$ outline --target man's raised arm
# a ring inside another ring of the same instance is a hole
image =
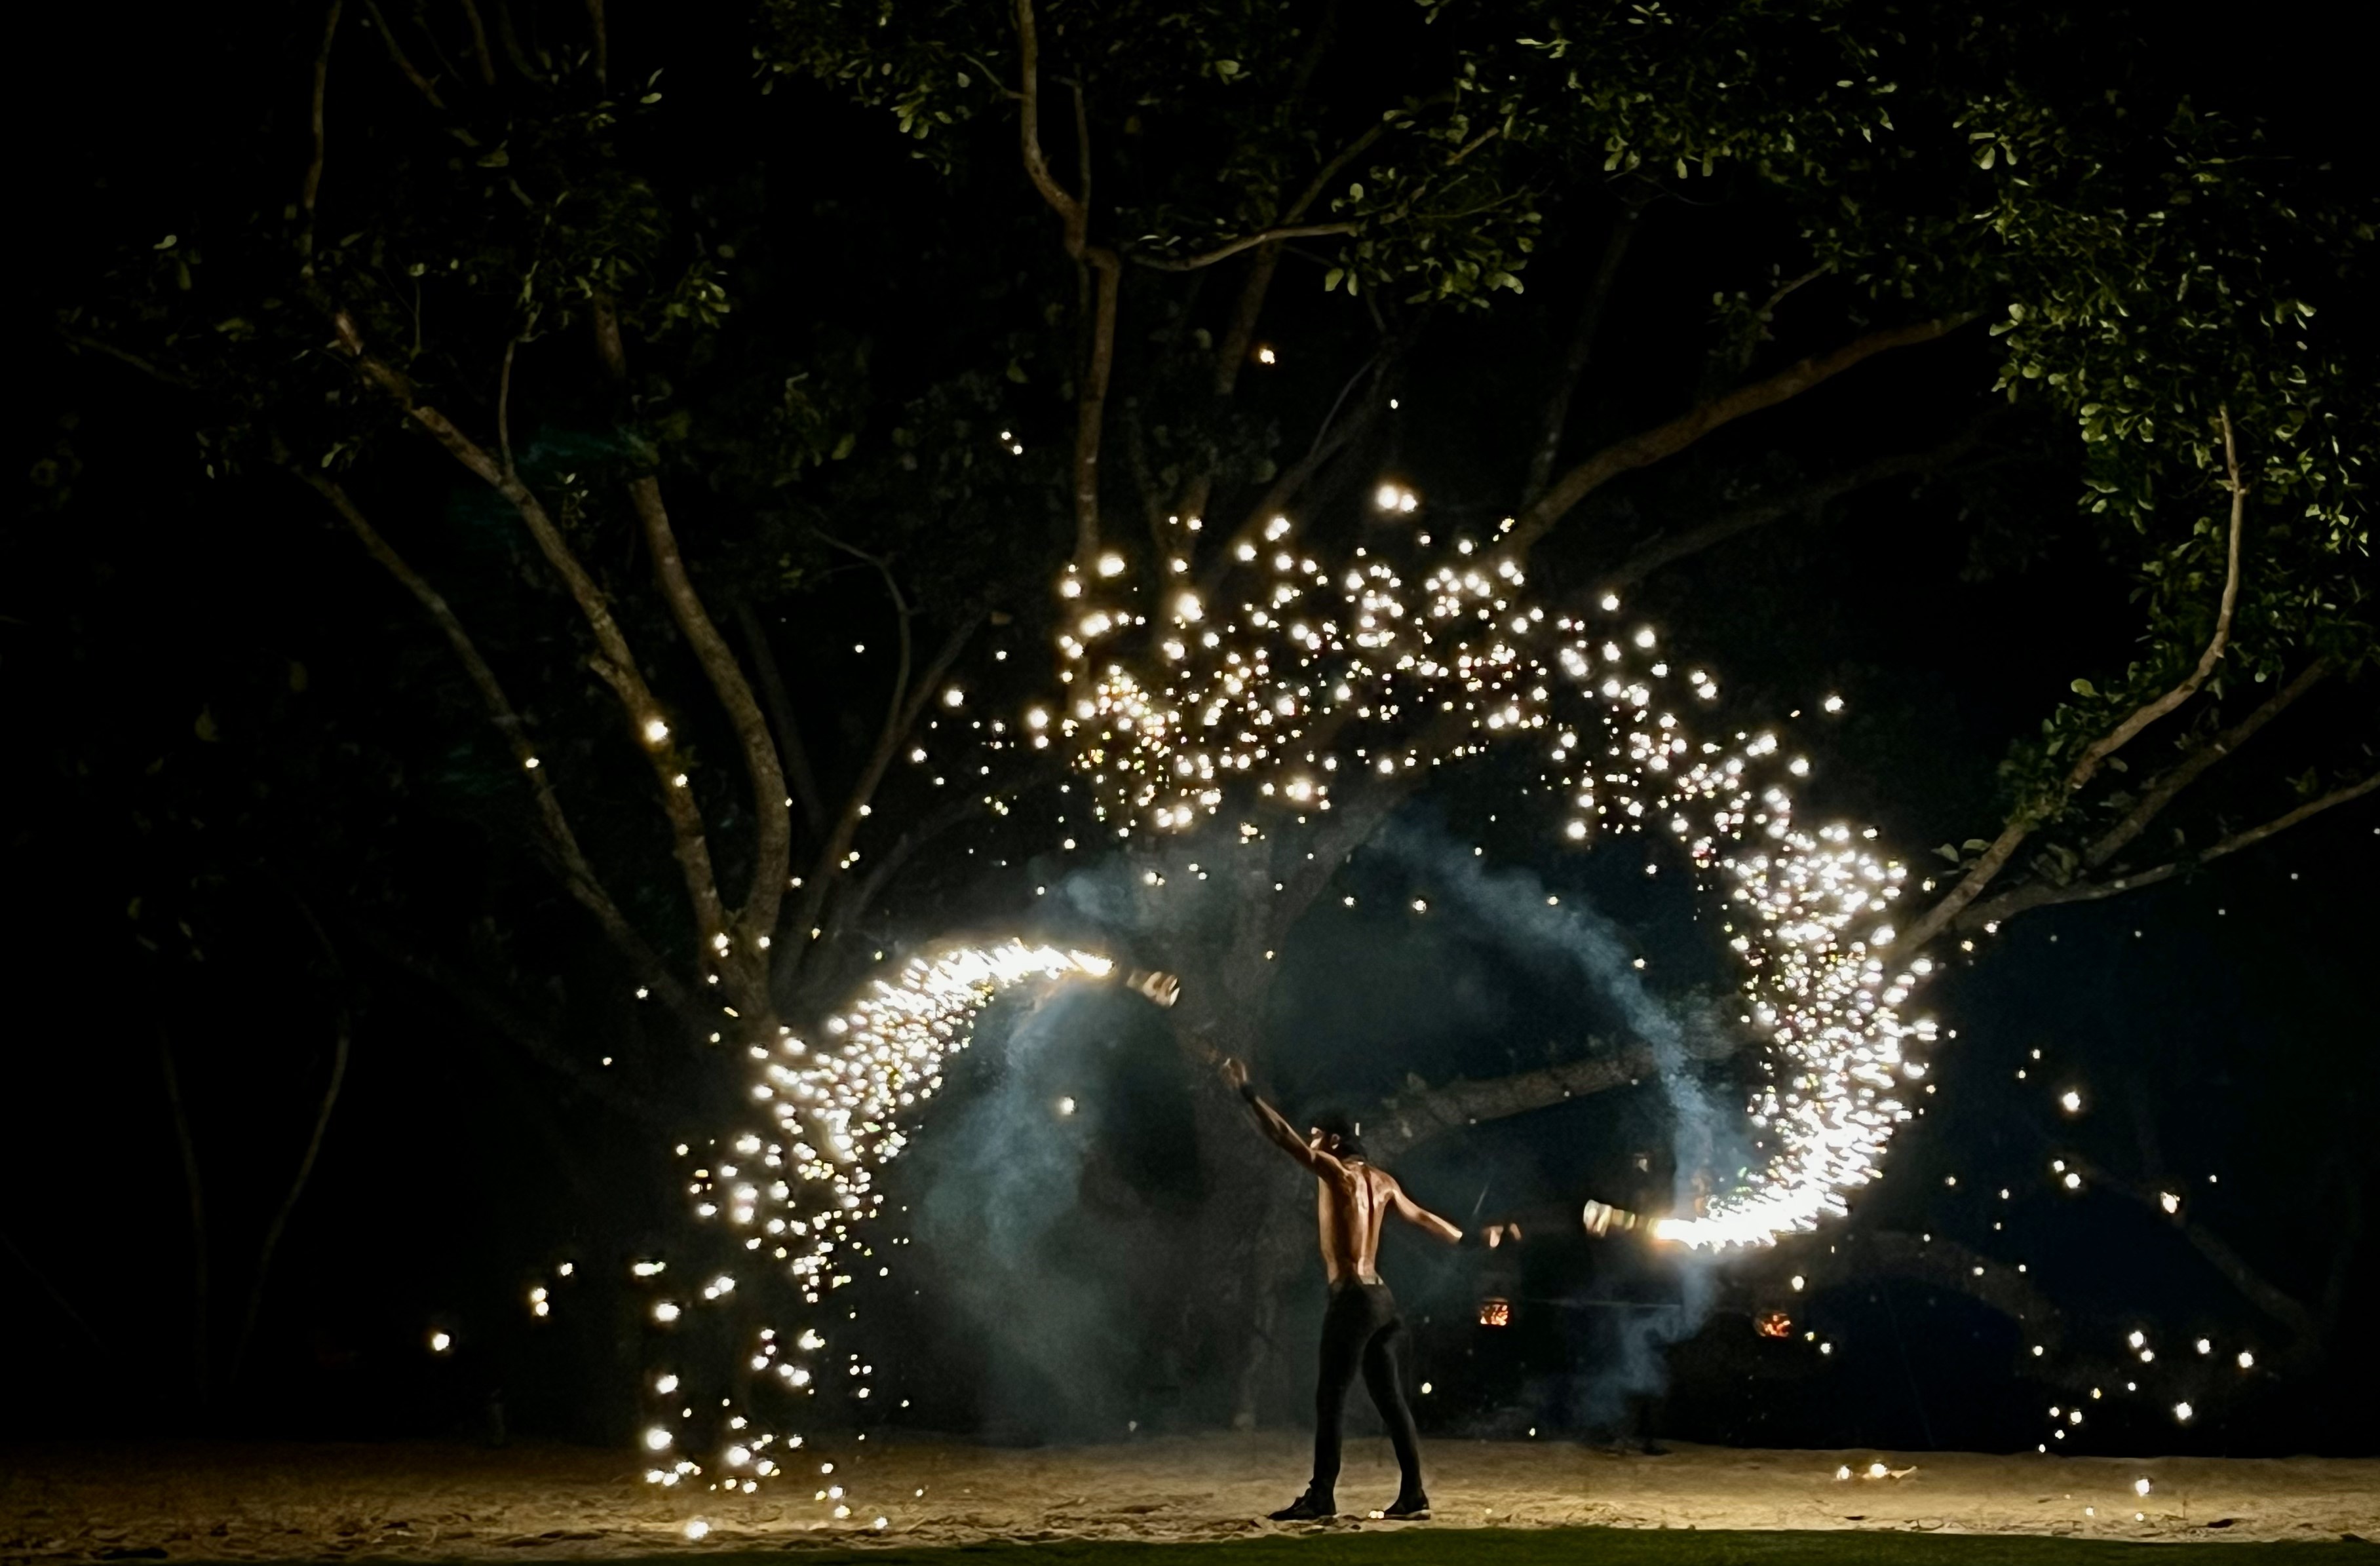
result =
[[[1281,1115],[1257,1095],[1250,1082],[1245,1062],[1225,1055],[1217,1061],[1217,1068],[1226,1085],[1238,1093],[1251,1109],[1264,1135],[1305,1167],[1319,1176],[1342,1175],[1345,1171],[1341,1159],[1311,1147]]]
[[[1449,1220],[1421,1207],[1403,1192],[1401,1184],[1392,1184],[1392,1206],[1396,1216],[1447,1244],[1459,1245],[1464,1242],[1463,1232]],[[1500,1233],[1500,1229],[1490,1232],[1487,1242],[1492,1247]]]

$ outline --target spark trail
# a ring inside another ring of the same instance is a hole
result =
[[[1013,941],[986,946],[953,946],[906,961],[888,978],[879,978],[823,1024],[824,1045],[815,1049],[785,1028],[776,1048],[750,1047],[757,1066],[749,1095],[773,1123],[767,1132],[747,1130],[723,1141],[730,1156],[694,1170],[688,1187],[698,1218],[722,1221],[743,1236],[743,1249],[783,1267],[808,1306],[852,1282],[856,1261],[872,1254],[862,1227],[879,1215],[882,1199],[875,1176],[905,1146],[903,1115],[940,1089],[947,1057],[967,1046],[976,1016],[1001,994],[1023,985],[1108,977],[1114,965],[1095,953]],[[801,1437],[755,1429],[739,1414],[711,1487],[749,1491],[781,1472]],[[814,1390],[824,1369],[818,1356],[827,1344],[812,1329],[790,1338],[765,1327],[751,1349],[749,1369],[797,1395]],[[649,1482],[668,1486],[705,1475],[700,1463],[678,1452],[673,1422],[653,1424],[646,1433]],[[716,1302],[735,1292],[735,1276],[722,1271],[701,1286],[704,1299]],[[656,1399],[675,1401],[680,1378],[664,1370],[651,1383]],[[674,1323],[685,1307],[666,1297],[653,1306],[656,1320]],[[846,1517],[841,1485],[829,1485],[818,1494]]]
[[[1442,765],[1498,745],[1537,747],[1546,785],[1565,802],[1560,835],[1572,844],[1657,828],[1675,838],[1702,882],[1724,892],[1729,945],[1742,967],[1742,1022],[1768,1044],[1766,1079],[1748,1111],[1771,1156],[1749,1184],[1655,1225],[1658,1237],[1702,1248],[1764,1244],[1845,1211],[1845,1194],[1871,1181],[1894,1127],[1911,1114],[1896,1094],[1925,1071],[1907,1045],[1932,1041],[1935,1026],[1900,1013],[1931,962],[1888,963],[1890,911],[1908,872],[1869,849],[1875,832],[1797,823],[1791,787],[1810,770],[1769,732],[1740,732],[1725,742],[1696,738],[1673,697],[1679,687],[1707,707],[1718,687],[1703,670],[1675,671],[1650,625],[1626,626],[1608,596],[1600,623],[1529,604],[1518,562],[1470,539],[1406,569],[1360,548],[1344,567],[1328,567],[1296,543],[1289,518],[1274,517],[1261,539],[1237,545],[1239,591],[1227,608],[1184,586],[1152,616],[1099,601],[1099,581],[1123,575],[1118,556],[1062,579],[1062,595],[1085,606],[1058,639],[1069,705],[1026,715],[1029,733],[1056,735],[1095,792],[1097,816],[1125,832],[1177,832],[1232,814],[1243,842],[1261,838],[1267,815],[1327,811],[1366,779]]]
[[[1846,1194],[1872,1181],[1895,1127],[1912,1115],[1897,1095],[1925,1072],[1908,1046],[1932,1042],[1935,1025],[1900,1013],[1931,963],[1887,961],[1905,868],[1873,852],[1874,831],[1799,823],[1791,789],[1810,769],[1767,730],[1702,739],[1682,709],[1718,698],[1713,677],[1670,664],[1652,626],[1625,625],[1609,597],[1598,620],[1529,604],[1519,562],[1468,539],[1405,568],[1360,548],[1343,567],[1322,565],[1277,517],[1259,541],[1240,543],[1231,588],[1211,604],[1188,585],[1188,560],[1166,563],[1182,586],[1152,614],[1101,597],[1125,570],[1114,555],[1060,579],[1070,619],[1058,637],[1065,704],[1029,710],[1021,733],[993,722],[986,747],[1056,747],[1092,791],[1094,815],[1120,838],[1171,835],[1231,819],[1244,847],[1326,812],[1370,781],[1454,762],[1495,746],[1536,747],[1547,788],[1563,802],[1559,840],[1582,846],[1657,828],[1677,843],[1700,884],[1724,898],[1727,941],[1740,965],[1741,1023],[1766,1041],[1766,1077],[1746,1109],[1767,1161],[1740,1186],[1652,1225],[1657,1238],[1706,1249],[1763,1245],[1846,1211]],[[812,1308],[875,1256],[865,1229],[881,1209],[876,1173],[905,1146],[905,1113],[932,1094],[984,1006],[1014,987],[1110,976],[1106,956],[1014,940],[943,949],[905,962],[827,1019],[817,1045],[785,1031],[774,1050],[755,1044],[751,1099],[771,1124],[721,1139],[688,1184],[699,1217],[726,1223],[748,1254],[779,1266]],[[787,1468],[800,1436],[756,1430],[740,1414],[710,1487],[748,1492]],[[751,1348],[749,1369],[795,1393],[817,1390],[825,1343],[813,1329],[789,1339],[766,1327]],[[707,1472],[678,1451],[674,1420],[650,1427],[650,1480],[672,1486]],[[850,1515],[840,1484],[817,1489],[838,1519]],[[677,1377],[665,1371],[651,1385],[657,1400],[677,1401]],[[736,1286],[723,1272],[701,1291],[719,1301]],[[863,1399],[872,1366],[844,1366]],[[680,1304],[661,1300],[655,1316],[674,1320]]]

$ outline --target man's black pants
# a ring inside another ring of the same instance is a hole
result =
[[[1317,1430],[1312,1495],[1318,1500],[1333,1500],[1342,1458],[1342,1422],[1347,1396],[1360,1369],[1372,1401],[1387,1426],[1402,1473],[1400,1499],[1412,1499],[1424,1495],[1416,1432],[1403,1388],[1407,1371],[1408,1334],[1391,1293],[1385,1282],[1347,1281],[1333,1285],[1324,1318],[1317,1393]]]

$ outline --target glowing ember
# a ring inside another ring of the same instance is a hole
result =
[[[1934,1038],[1930,1022],[1903,1023],[1899,1010],[1933,965],[1922,958],[1888,967],[1891,910],[1907,870],[1867,849],[1875,832],[1797,825],[1790,784],[1809,771],[1769,733],[1739,733],[1726,744],[1696,738],[1669,696],[1680,684],[1699,703],[1718,697],[1710,675],[1667,662],[1653,627],[1603,625],[1528,604],[1520,564],[1470,540],[1404,569],[1364,549],[1332,565],[1296,546],[1291,519],[1280,517],[1235,547],[1239,568],[1220,591],[1183,591],[1152,614],[1122,602],[1084,601],[1057,638],[1068,696],[1055,726],[1095,798],[1094,814],[1119,832],[1174,833],[1232,815],[1245,843],[1265,836],[1254,818],[1269,807],[1321,814],[1362,777],[1405,774],[1515,742],[1541,751],[1547,789],[1565,803],[1558,832],[1572,843],[1659,828],[1730,904],[1723,929],[1740,966],[1744,1021],[1771,1046],[1771,1074],[1749,1110],[1772,1155],[1741,1189],[1716,1194],[1697,1214],[1653,1220],[1655,1237],[1704,1247],[1763,1244],[1846,1210],[1844,1193],[1869,1183],[1894,1128],[1912,1115],[1897,1092],[1924,1073],[1903,1046]],[[1061,597],[1091,600],[1099,582],[1070,567]],[[1375,502],[1403,511],[1412,492],[1385,484]]]
[[[1792,1329],[1792,1320],[1786,1312],[1772,1310],[1761,1313],[1754,1318],[1754,1328],[1758,1336],[1768,1339],[1784,1339],[1789,1337]]]
[[[1481,1301],[1478,1309],[1478,1324],[1484,1327],[1503,1328],[1510,1325],[1512,1317],[1512,1304],[1508,1299],[1492,1297]]]
[[[1267,819],[1330,812],[1354,779],[1406,774],[1516,742],[1539,753],[1565,842],[1658,830],[1724,903],[1720,924],[1739,966],[1742,1023],[1767,1044],[1767,1075],[1748,1108],[1769,1157],[1738,1189],[1717,1192],[1687,1216],[1657,1219],[1590,1201],[1581,1215],[1589,1232],[1645,1228],[1654,1238],[1704,1248],[1763,1244],[1846,1210],[1845,1193],[1869,1183],[1895,1127],[1912,1114],[1897,1095],[1925,1070],[1904,1047],[1934,1040],[1931,1022],[1903,1022],[1900,1009],[1934,965],[1920,955],[1887,965],[1905,868],[1869,850],[1875,832],[1798,824],[1791,788],[1810,768],[1766,731],[1700,740],[1676,708],[1718,696],[1706,672],[1673,670],[1650,625],[1601,625],[1526,604],[1520,564],[1468,540],[1405,572],[1359,548],[1343,569],[1297,549],[1286,516],[1235,547],[1239,568],[1221,587],[1182,585],[1151,614],[1099,595],[1130,591],[1129,564],[1111,554],[1062,577],[1062,701],[1026,711],[1018,742],[1062,746],[1106,828],[1121,839],[1232,820],[1240,845],[1264,844]],[[923,954],[872,982],[815,1036],[755,1042],[749,1101],[762,1124],[693,1150],[688,1192],[699,1216],[725,1224],[757,1262],[781,1267],[809,1307],[879,1263],[864,1234],[883,1202],[875,1180],[985,1005],[1013,986],[1109,976],[1108,958],[1013,940]],[[749,1369],[794,1392],[812,1392],[830,1370],[817,1329],[788,1337],[771,1328],[750,1346]],[[740,1414],[718,1487],[751,1490],[802,1439],[757,1429]],[[865,1399],[874,1368],[852,1357],[836,1377]],[[1414,513],[1420,498],[1399,484],[1376,496],[1381,509]],[[683,1457],[647,1476],[667,1487],[704,1472]],[[699,1290],[702,1301],[730,1298],[736,1279],[720,1272]],[[1488,1300],[1481,1324],[1507,1325],[1510,1301]],[[673,1323],[682,1305],[659,1300],[652,1319]],[[968,701],[954,685],[941,693],[946,711]]]
[[[783,1029],[775,1050],[756,1047],[751,1100],[772,1123],[765,1133],[747,1129],[711,1145],[717,1161],[693,1171],[688,1188],[699,1216],[722,1221],[745,1235],[745,1249],[782,1266],[808,1305],[852,1281],[859,1256],[874,1255],[861,1232],[882,1205],[874,1176],[906,1144],[900,1123],[941,1086],[944,1061],[968,1043],[974,1017],[999,994],[1021,984],[1109,976],[1113,965],[1098,954],[1011,941],[988,947],[957,946],[914,958],[868,989],[823,1024],[830,1044],[816,1049]],[[826,1341],[812,1328],[791,1338],[765,1327],[752,1348],[749,1368],[795,1392],[815,1390]],[[723,1466],[754,1475],[729,1474],[712,1486],[748,1492],[781,1468],[762,1452],[772,1447],[799,1448],[803,1438],[759,1431],[741,1414],[730,1423],[740,1436],[722,1454]],[[667,1486],[704,1472],[699,1463],[682,1459],[674,1468],[648,1470],[648,1481]],[[1172,1003],[1172,980],[1144,974],[1133,983],[1160,1004]],[[732,1296],[738,1281],[722,1271],[701,1287],[704,1301]],[[649,1449],[659,1453],[675,1442],[670,1426],[655,1424],[644,1435]],[[656,1322],[674,1323],[682,1306],[665,1300],[652,1306]],[[664,1375],[653,1384],[660,1396],[675,1391],[677,1378]],[[632,1269],[642,1278],[663,1270],[660,1262],[641,1262]],[[873,1371],[855,1360],[844,1368],[855,1378]],[[863,1383],[853,1390],[863,1400],[872,1390]],[[820,1499],[840,1499],[838,1485]]]

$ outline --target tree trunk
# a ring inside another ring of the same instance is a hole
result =
[[[187,1189],[192,1249],[191,1376],[196,1402],[202,1408],[211,1397],[209,1335],[210,1299],[209,1244],[201,1184],[192,1135],[168,1037],[161,1026],[158,1033],[159,1055]]]

